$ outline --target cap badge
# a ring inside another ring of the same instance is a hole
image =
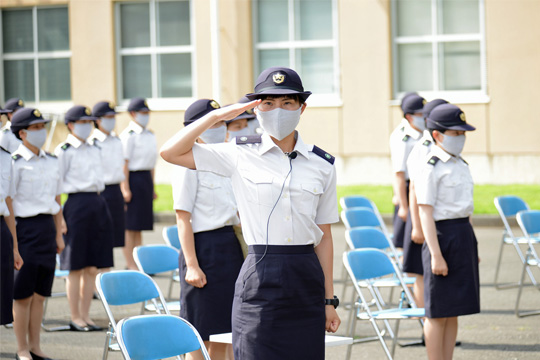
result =
[[[461,120],[464,122],[466,121],[466,118],[464,113],[462,113],[464,112],[460,113],[460,115],[459,115]]]
[[[110,109],[114,109],[115,107],[115,103],[113,102],[109,102],[108,106],[109,106]]]
[[[218,104],[215,100],[211,100],[210,102],[210,106],[215,109],[221,108],[220,107],[219,102]]]
[[[41,117],[41,114],[39,110],[35,109],[33,112],[33,115],[38,118]]]
[[[280,73],[277,73],[273,75],[273,81],[275,84],[279,84],[283,83],[285,79],[285,75]]]
[[[86,115],[90,116],[91,114],[91,110],[89,108],[85,108],[85,111]]]
[[[426,99],[422,100],[423,105],[424,105],[428,102],[425,100]]]
[[[145,99],[144,101],[144,106],[147,107],[148,107],[147,101]]]
[[[24,103],[22,99],[19,99],[18,102],[19,107],[20,106],[24,106]]]

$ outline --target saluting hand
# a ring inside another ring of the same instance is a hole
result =
[[[187,267],[187,269],[185,279],[187,283],[195,287],[199,288],[203,288],[207,283],[206,276],[204,272],[198,266],[196,267],[190,266],[192,267]]]
[[[327,305],[325,306],[326,314],[326,319],[325,330],[332,333],[335,333],[338,329],[340,325],[341,321],[338,315],[336,310],[333,306]]]
[[[448,267],[446,262],[443,256],[441,255],[433,256],[432,254],[431,259],[431,263],[432,271],[434,275],[438,275],[447,276],[448,274]]]
[[[227,120],[231,120],[235,118],[247,110],[253,108],[259,104],[262,100],[256,100],[246,103],[238,103],[227,106],[217,109],[212,112],[213,114],[217,115],[218,119],[226,121]]]

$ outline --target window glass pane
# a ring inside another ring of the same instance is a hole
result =
[[[333,56],[333,48],[313,48],[311,49],[300,49],[296,51],[297,70],[301,75],[304,89],[311,91],[314,93],[325,93],[325,94],[338,92],[334,87]]]
[[[431,34],[431,0],[396,0],[397,12],[397,36],[412,36],[427,35]]]
[[[45,59],[39,60],[39,77],[40,101],[52,101],[71,100],[70,68],[70,59],[66,58],[62,59]]]
[[[442,0],[441,8],[442,16],[441,23],[439,27],[443,34],[479,33],[479,0]]]
[[[38,50],[42,51],[69,50],[69,34],[68,13],[67,8],[42,8],[37,10],[38,25]]]
[[[161,46],[186,45],[190,45],[190,18],[189,1],[178,1],[173,2],[161,2],[157,3],[158,17],[158,45]]]
[[[149,55],[143,55],[141,56],[123,56],[122,59],[123,93],[123,99],[129,99],[135,97],[152,98],[151,81],[151,61]]]
[[[5,99],[16,97],[21,98],[28,102],[32,102],[35,101],[34,81],[34,64],[33,60],[9,60],[4,62],[4,83]]]
[[[2,22],[3,44],[3,50],[5,53],[26,52],[33,52],[33,31],[32,10],[6,10],[2,12]]]
[[[191,62],[191,54],[164,54],[158,56],[160,82],[159,87],[159,97],[192,97]]]
[[[263,50],[259,51],[259,67],[260,71],[270,67],[277,66],[290,67],[289,62],[289,49],[279,49],[277,50]]]
[[[269,42],[286,41],[289,39],[288,32],[288,7],[287,0],[258,0],[258,42]]]
[[[451,43],[442,43],[439,47],[439,71],[440,85],[442,90],[481,90],[480,60],[480,46],[479,42],[453,42]]]
[[[399,92],[432,90],[432,51],[431,44],[403,44],[398,46],[398,74],[399,78],[398,87]]]
[[[145,47],[150,46],[150,34],[149,11],[149,4],[120,4],[121,28],[121,48],[138,47]]]
[[[295,40],[311,40],[332,39],[332,5],[331,0],[296,0],[295,7]]]

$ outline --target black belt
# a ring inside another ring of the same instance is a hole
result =
[[[254,254],[265,254],[265,250],[267,254],[308,254],[314,252],[314,245],[267,245],[269,246],[263,245],[251,245],[247,248],[249,249],[249,253]]]
[[[468,223],[469,221],[469,217],[464,217],[466,218],[449,219],[436,221],[435,223],[437,224],[444,225],[456,224],[461,223]]]

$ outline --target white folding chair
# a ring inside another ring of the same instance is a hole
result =
[[[521,276],[519,283],[515,309],[516,316],[521,317],[540,314],[540,310],[526,311],[519,311],[519,305],[524,285],[525,273],[528,272],[531,277],[533,267],[540,271],[540,258],[534,246],[537,242],[533,241],[533,235],[540,236],[540,211],[536,210],[525,210],[517,213],[517,221],[525,236],[528,241],[528,248],[523,265]],[[540,288],[535,280],[532,282],[536,290],[540,290]],[[531,281],[536,279],[532,276]]]

